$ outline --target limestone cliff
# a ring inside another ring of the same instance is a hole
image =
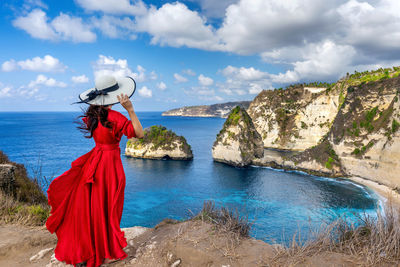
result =
[[[138,158],[161,159],[188,160],[193,159],[193,154],[190,146],[184,137],[176,135],[173,131],[167,129],[163,126],[157,126],[155,125],[148,128],[144,129],[144,138],[132,138],[128,140],[125,151],[125,155],[132,157]]]
[[[301,151],[316,145],[329,130],[332,123],[345,96],[345,85],[342,81],[335,84],[321,84],[320,87],[312,87],[300,84],[288,87],[287,89],[263,90],[251,103],[247,111],[252,119],[257,130],[262,136],[264,147],[268,148],[285,149]]]
[[[255,127],[245,109],[239,106],[232,109],[221,130],[218,134],[212,148],[212,155],[214,160],[227,163],[235,166],[242,167],[251,164],[253,158],[259,158],[263,156],[262,140],[260,134],[256,131]]]
[[[400,189],[400,179],[398,175],[400,171],[400,103],[399,99],[400,89],[400,67],[382,69],[349,75],[335,83],[320,88],[301,85],[291,86],[284,90],[262,91],[249,106],[248,113],[263,140],[264,153],[263,157],[252,159],[250,164],[306,171],[313,174],[329,176],[358,176],[375,181],[395,189]]]
[[[400,77],[397,77],[389,79],[385,79],[374,82],[353,86],[348,88],[348,96],[338,114],[329,134],[329,141],[339,157],[345,173],[370,179],[389,186],[393,188],[400,187],[400,130],[400,103],[399,99],[400,85]]]
[[[162,113],[162,116],[176,116],[199,117],[221,117],[226,118],[231,109],[238,105],[243,107],[247,109],[251,101],[239,101],[235,102],[231,102],[221,103],[210,105],[188,106],[183,107],[169,110]]]

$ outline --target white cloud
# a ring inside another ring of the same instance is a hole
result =
[[[66,87],[67,85],[66,83],[59,81],[57,81],[53,78],[49,78],[44,75],[40,74],[39,74],[36,79],[36,80],[30,82],[28,86],[30,89],[39,85],[43,85],[49,87]]]
[[[188,81],[189,80],[185,77],[177,73],[174,73],[175,82],[179,83],[183,83]]]
[[[17,62],[13,59],[6,61],[2,64],[2,71],[14,71],[19,69],[24,70],[34,71],[41,72],[63,72],[67,67],[56,58],[50,55],[45,55],[43,58],[39,57],[35,57],[31,59],[22,60]]]
[[[0,98],[10,97],[12,96],[10,91],[11,91],[12,88],[8,86],[4,87],[0,90]]]
[[[204,86],[208,86],[212,85],[214,81],[213,80],[212,78],[204,76],[205,75],[201,74],[198,77],[199,83]]]
[[[324,1],[306,0],[278,1],[268,0],[242,0],[235,4],[230,5],[226,11],[226,15],[222,27],[218,29],[217,33],[226,45],[225,50],[243,54],[250,54],[264,52],[278,47],[298,44],[306,40],[310,41],[317,40],[321,34],[326,34],[337,27],[334,14],[331,9],[335,7],[335,2],[343,2],[340,0],[336,0],[328,2]]]
[[[136,82],[142,82],[146,81],[145,69],[139,65],[137,67],[138,72],[133,72],[128,65],[128,61],[125,59],[119,59],[115,60],[113,57],[109,56],[99,55],[98,60],[92,65],[94,72],[95,79],[102,75],[112,75],[118,77],[130,76],[135,79]]]
[[[260,92],[264,89],[272,89],[272,84],[270,78],[270,74],[266,72],[263,72],[252,67],[249,68],[241,67],[240,68],[229,65],[221,71],[222,75],[227,79],[222,83],[220,82],[216,84],[220,91],[228,95],[235,95],[256,94]]]
[[[57,35],[52,28],[47,22],[48,19],[45,12],[39,9],[35,9],[26,16],[24,17],[19,17],[12,22],[14,26],[23,30],[24,30],[33,37],[41,39],[53,40],[57,39]]]
[[[32,88],[34,89],[30,88],[26,89],[26,86],[20,86],[22,87],[18,88],[17,93],[18,95],[29,99],[33,97],[36,97],[39,92],[39,91],[38,87]]]
[[[54,19],[51,23],[52,26],[57,33],[60,39],[65,40],[70,40],[77,43],[80,42],[94,42],[96,39],[96,34],[91,31],[90,27],[83,23],[81,18],[73,17],[69,17],[71,16],[61,13],[60,15]]]
[[[121,18],[116,17],[107,15],[103,15],[101,18],[93,17],[91,19],[91,23],[94,27],[98,29],[106,36],[110,38],[123,38],[127,37],[130,39],[136,39],[135,28],[135,24],[133,20],[127,17]]]
[[[145,86],[143,86],[142,88],[138,90],[139,95],[144,97],[148,98],[152,97],[152,90],[149,89]]]
[[[267,73],[261,71],[253,68],[253,67],[248,68],[242,67],[239,68],[229,65],[224,69],[222,71],[223,75],[226,76],[231,76],[235,75],[238,79],[243,80],[250,81],[255,80],[259,80],[264,78],[267,77]]]
[[[24,11],[25,10],[29,10],[35,7],[39,7],[44,9],[48,9],[48,6],[40,0],[25,0],[23,4]]]
[[[195,76],[196,74],[193,70],[189,69],[184,69],[186,70],[182,70],[182,73],[192,76]]]
[[[155,80],[159,77],[158,76],[155,72],[156,71],[152,71],[150,74],[150,78],[151,80]]]
[[[77,83],[86,83],[90,80],[89,79],[86,75],[82,74],[84,75],[74,76],[71,77],[72,82]]]
[[[186,47],[198,48],[208,50],[219,50],[223,47],[219,44],[217,36],[214,34],[214,30],[211,25],[206,25],[206,19],[202,17],[195,11],[188,9],[187,6],[179,2],[172,3],[167,3],[158,9],[153,6],[151,7],[146,15],[137,17],[137,31],[146,32],[152,35],[151,43],[154,44],[167,45],[175,47],[188,46]]]
[[[146,5],[140,0],[133,1],[127,0],[75,0],[79,5],[85,9],[91,11],[100,11],[104,13],[111,14],[119,14],[140,15],[144,15],[147,10]]]
[[[17,70],[18,69],[18,65],[15,60],[11,59],[13,60],[5,61],[2,65],[2,71],[8,72]]]
[[[161,90],[165,90],[167,87],[165,83],[163,82],[161,82],[157,84],[157,87]]]
[[[70,40],[73,42],[94,42],[96,39],[96,34],[92,32],[89,26],[83,23],[81,18],[70,16],[62,13],[50,22],[49,19],[44,11],[40,9],[34,9],[25,16],[18,17],[12,22],[14,26],[25,31],[34,38],[57,41],[55,40]]]

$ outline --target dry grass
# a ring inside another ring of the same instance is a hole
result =
[[[235,212],[234,212],[224,207],[217,209],[214,201],[204,201],[202,210],[198,214],[191,217],[190,220],[196,220],[207,221],[215,224],[219,231],[236,233],[243,237],[249,237],[249,234],[252,223],[249,222],[248,217],[241,217],[236,208]]]
[[[294,266],[303,262],[307,258],[325,252],[334,252],[352,256],[359,260],[355,263],[364,266],[371,266],[396,265],[400,263],[400,208],[394,208],[390,199],[389,199],[383,214],[379,211],[377,217],[362,215],[358,217],[357,223],[353,224],[344,219],[339,219],[314,233],[314,238],[306,242],[302,242],[297,235],[293,237],[291,244],[287,247],[277,247],[277,252],[271,263],[272,265],[287,266]]]
[[[0,223],[13,223],[25,225],[38,226],[42,226],[46,221],[50,211],[50,207],[46,204],[31,204],[24,202],[17,201],[14,197],[7,195],[0,191]]]

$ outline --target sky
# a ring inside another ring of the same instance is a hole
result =
[[[323,81],[332,82],[342,77],[348,72],[369,70],[400,65],[400,0],[182,0],[178,1],[134,0],[69,0],[61,1],[39,0],[2,0],[0,10],[0,52],[0,111],[79,111],[83,104],[70,105],[77,100],[80,93],[93,87],[97,77],[103,74],[134,77],[137,85],[136,92],[131,98],[135,111],[162,111],[183,106],[221,103],[231,101],[252,100],[259,92],[302,82]]]

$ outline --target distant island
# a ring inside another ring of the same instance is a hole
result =
[[[218,104],[206,105],[190,106],[186,106],[179,108],[168,110],[162,113],[162,116],[176,116],[199,117],[219,117],[226,118],[231,110],[236,106],[240,106],[246,109],[250,106],[251,101],[234,101],[236,102],[216,103]]]

